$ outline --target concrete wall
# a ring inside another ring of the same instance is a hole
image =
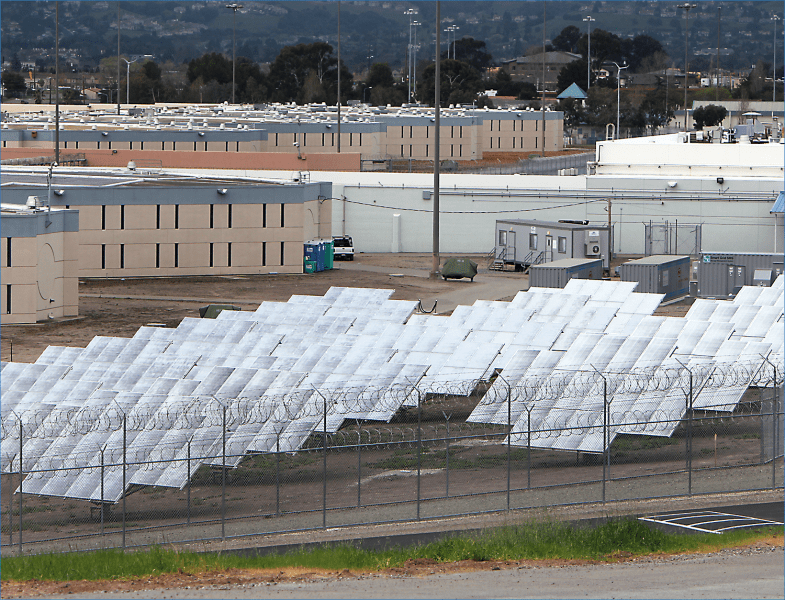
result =
[[[3,224],[0,240],[0,264],[2,268],[2,285],[0,289],[0,316],[2,324],[33,323],[50,318],[59,318],[78,315],[78,213],[72,210],[67,211],[10,213],[4,211],[2,216]]]

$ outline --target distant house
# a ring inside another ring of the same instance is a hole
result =
[[[578,54],[560,51],[546,52],[544,58],[542,53],[521,57],[501,62],[501,68],[515,81],[528,82],[536,85],[538,90],[542,89],[542,81],[544,80],[546,88],[554,89],[561,69],[570,63],[583,57]]]

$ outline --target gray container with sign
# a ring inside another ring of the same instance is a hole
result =
[[[755,285],[754,278],[755,270],[770,269],[775,280],[783,271],[783,254],[755,253],[711,253],[703,252],[698,267],[697,278],[698,282],[697,297],[725,298],[734,296],[744,286]]]
[[[574,278],[583,279],[603,279],[603,259],[597,259],[590,260],[584,259],[563,259],[544,264],[531,266],[529,277],[530,287],[563,288],[569,280]]]
[[[664,301],[687,295],[689,292],[690,256],[654,255],[621,264],[619,270],[621,281],[638,282],[638,286],[635,291],[643,293],[665,294]]]

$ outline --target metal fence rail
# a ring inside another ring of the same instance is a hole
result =
[[[479,166],[471,161],[459,161],[447,159],[441,161],[441,172],[476,174],[521,174],[544,175],[582,175],[587,174],[587,163],[595,161],[597,155],[593,152],[550,157],[535,157],[497,166]],[[361,157],[361,171],[414,172],[433,172],[433,160],[395,157],[378,155],[370,156]]]
[[[252,403],[236,400],[211,413],[202,406],[184,405],[156,415],[67,411],[10,415],[3,419],[4,451],[11,442],[21,450],[1,476],[0,542],[6,554],[140,546],[364,524],[445,517],[529,507],[778,488],[783,486],[782,372],[765,362],[763,368],[664,370],[634,377],[586,372],[560,373],[538,382],[509,386],[480,383],[458,386],[453,394],[414,388],[415,398],[387,424],[349,418],[338,431],[328,432],[325,425],[315,428],[297,450],[285,450],[280,429],[266,452],[231,453],[225,440],[247,422],[269,422],[274,413]],[[186,455],[159,453],[155,457],[125,441],[144,431],[203,423],[205,418],[214,420],[224,442],[203,455],[188,443]],[[30,440],[43,439],[58,420],[67,419],[76,437],[95,431],[114,432],[119,444],[102,446],[100,452],[71,453],[68,458],[30,463],[20,452]],[[602,411],[584,410],[578,419],[544,418],[535,433],[514,427],[518,414],[535,409],[544,399],[578,399],[571,405],[577,412],[599,382],[608,396]],[[178,464],[191,474],[182,488],[130,485],[119,502],[103,501],[104,482],[123,475]],[[89,471],[101,477],[101,497],[91,501],[24,493],[24,487],[40,478],[69,477]],[[669,411],[629,412],[614,406],[626,394],[651,389],[681,394],[685,407]],[[752,381],[753,385],[734,409],[709,405],[696,408],[693,390],[720,389]],[[602,435],[605,450],[594,453],[554,450],[541,442],[577,433]],[[493,403],[499,404],[498,422],[467,422],[473,409]],[[337,397],[311,407],[320,424],[336,409]],[[346,415],[360,407],[343,399]]]

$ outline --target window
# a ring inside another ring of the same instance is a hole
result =
[[[538,138],[536,137],[534,138],[535,144],[535,149],[537,149],[538,145]]]
[[[232,228],[232,206],[230,203],[227,208],[228,208],[227,215],[227,226],[228,228]]]
[[[450,131],[450,136],[451,138],[454,137],[454,126],[451,126]]]
[[[175,242],[174,247],[174,266],[175,268],[179,267],[179,244]]]
[[[124,244],[120,244],[120,267],[121,269],[125,268],[124,261]]]
[[[307,133],[303,133],[302,136],[302,145],[303,147],[307,146]]]
[[[359,145],[362,146],[362,133],[357,134],[359,135]]]
[[[538,131],[538,127],[539,121],[535,121],[537,120],[533,121],[535,122],[535,131]]]
[[[512,148],[515,149],[516,147],[516,141],[514,137],[512,139]]]
[[[503,230],[499,230],[499,238],[498,242],[499,246],[506,246],[507,244],[507,231]]]
[[[410,140],[413,136],[413,126],[409,126],[409,134]]]
[[[429,155],[429,145],[426,145],[425,148],[425,156],[428,157]]]
[[[400,153],[403,158],[404,155],[404,145],[401,145],[401,153]]]
[[[6,240],[6,266],[11,268],[12,264],[12,237],[7,237]]]
[[[285,263],[284,262],[284,252],[285,244],[284,242],[280,242],[280,264],[282,267]]]
[[[530,233],[529,236],[529,249],[532,250],[536,250],[538,246],[538,234],[534,233]]]
[[[121,230],[125,228],[125,205],[121,205],[120,208],[120,228]]]
[[[275,141],[274,145],[277,147],[279,145],[278,140],[278,133],[275,133]]]
[[[500,149],[501,149],[501,139],[499,136],[497,139],[497,148]]]
[[[262,266],[266,266],[267,260],[267,247],[266,242],[262,242],[261,255],[261,264]]]
[[[454,145],[451,144],[450,147],[450,156],[453,157],[454,155]]]
[[[174,208],[174,227],[175,229],[179,229],[179,205],[175,205]]]
[[[108,149],[111,150],[112,148],[112,143],[110,140],[108,143]]]
[[[193,151],[197,151],[197,143],[195,140],[193,143]]]
[[[322,133],[321,136],[322,137],[321,144],[323,148],[325,145],[325,138],[326,134],[324,133]]]
[[[144,150],[144,141],[141,141],[140,144],[140,150]],[[78,141],[77,143],[77,149],[78,147]]]
[[[463,126],[460,126],[459,129],[459,137],[462,138],[463,136]]]
[[[172,144],[172,150],[175,151],[176,151],[176,141],[173,141]]]
[[[12,310],[12,306],[11,302],[12,296],[12,287],[9,283],[6,287],[6,314],[11,314]]]
[[[210,204],[209,215],[209,228],[212,229],[214,228],[214,204]]]
[[[213,267],[214,265],[214,243],[211,242],[209,245],[209,267]]]
[[[490,130],[492,133],[493,129],[493,120],[490,120]]]
[[[280,226],[282,229],[285,225],[285,205],[281,203],[280,208],[281,206],[280,221]]]
[[[161,208],[160,204],[156,206],[156,229],[160,229],[161,227]]]
[[[239,141],[236,141],[235,147],[235,151],[238,152],[239,152]]]
[[[104,230],[106,229],[106,205],[102,205],[101,210],[101,229]]]
[[[228,243],[227,244],[227,266],[230,267],[232,266],[232,243],[230,242]]]
[[[161,149],[162,151],[165,150],[165,143],[163,140],[161,143]],[[100,146],[100,141],[99,144]]]
[[[106,248],[105,244],[101,244],[101,268],[102,270],[106,269]]]
[[[567,251],[567,238],[565,237],[558,237],[558,252],[561,253],[566,253]]]
[[[353,135],[351,132],[349,135],[349,146],[352,146],[353,144]]]
[[[155,255],[155,268],[160,268],[160,244],[156,242]]]
[[[262,228],[266,228],[267,226],[267,204],[262,204]]]
[[[331,145],[334,146],[335,146],[335,135],[333,132],[331,135]]]

